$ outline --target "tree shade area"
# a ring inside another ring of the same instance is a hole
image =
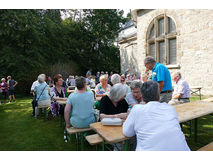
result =
[[[28,9],[22,10],[8,10],[0,10],[0,52],[0,65],[1,71],[0,76],[3,77],[10,75],[19,82],[16,90],[20,93],[29,93],[29,89],[32,83],[37,77],[41,73],[51,74],[50,70],[55,70],[56,73],[62,71],[67,74],[63,76],[69,75],[70,70],[64,71],[64,69],[59,70],[58,67],[66,64],[69,66],[63,68],[73,68],[72,72],[79,75],[84,75],[88,68],[93,68],[94,73],[101,70],[108,71],[120,72],[120,63],[119,48],[114,43],[119,31],[123,25],[128,19],[123,17],[123,10],[112,9],[82,10],[32,10]],[[62,18],[62,13],[69,14],[68,18]]]

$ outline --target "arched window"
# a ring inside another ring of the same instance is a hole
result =
[[[176,49],[176,26],[173,20],[169,17],[165,15],[161,15],[157,17],[151,22],[151,23],[148,30],[147,39],[147,55],[149,55],[155,58],[157,62],[159,62],[163,64],[176,64],[176,56],[177,58]]]

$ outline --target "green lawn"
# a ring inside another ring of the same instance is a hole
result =
[[[52,116],[45,122],[43,117],[39,117],[38,119],[34,119],[31,115],[32,111],[31,102],[32,101],[29,97],[24,99],[18,99],[15,103],[0,105],[0,150],[3,151],[61,151],[67,151],[76,150],[76,142],[74,136],[72,137],[72,141],[68,143],[64,142],[63,134],[63,130],[60,123],[60,118],[52,118]],[[88,144],[86,150],[94,150],[94,147],[91,148]]]
[[[0,105],[0,151],[69,151],[76,150],[76,141],[73,135],[71,142],[65,143],[63,137],[63,130],[60,123],[60,118],[53,118],[50,115],[48,120],[44,121],[43,117],[39,117],[38,119],[34,119],[31,115],[32,111],[31,103],[32,99],[28,98],[24,98],[20,99],[17,99],[17,102],[9,104],[4,104]],[[183,130],[186,136],[189,146],[192,150],[196,150],[205,145],[213,141],[213,115],[209,115],[199,118],[198,137],[198,143],[193,142],[193,137],[188,138],[189,132],[187,126],[183,126]],[[95,147],[91,147],[87,142],[85,150],[95,150]],[[198,100],[198,97],[194,97],[190,100]]]

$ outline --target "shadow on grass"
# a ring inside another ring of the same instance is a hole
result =
[[[18,100],[16,101],[18,102],[9,104],[4,104],[0,106],[0,126],[1,130],[0,139],[0,150],[3,151],[69,151],[76,150],[76,143],[74,137],[72,142],[66,143],[64,141],[64,137],[63,130],[60,123],[60,118],[54,118],[50,115],[47,121],[44,121],[43,115],[38,117],[38,119],[34,119],[31,115],[32,111],[31,103],[31,99],[30,98],[26,99]],[[86,145],[85,150],[94,150],[94,147]]]

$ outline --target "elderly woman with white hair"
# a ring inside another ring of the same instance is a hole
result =
[[[36,100],[38,103],[38,107],[36,107],[35,110],[35,118],[37,118],[38,113],[38,109],[39,105],[40,107],[43,106],[50,106],[50,90],[49,85],[47,85],[45,81],[46,79],[46,78],[45,74],[40,74],[38,77],[38,79],[39,85],[35,87],[34,91],[36,95]]]
[[[1,88],[4,101],[5,104],[6,102],[8,89],[8,86],[6,82],[6,80],[7,79],[3,78],[1,80],[0,88]]]
[[[111,88],[109,95],[102,97],[100,104],[100,117],[101,121],[103,118],[118,118],[125,119],[127,116],[128,104],[125,99],[125,98],[127,91],[127,87],[123,85],[120,83],[116,84]]]
[[[132,81],[130,85],[131,91],[131,92],[127,94],[126,99],[129,105],[132,107],[137,104],[143,104],[144,102],[141,94],[140,89],[141,88],[143,83],[139,80],[135,80],[133,81]]]
[[[106,95],[106,94],[110,92],[111,87],[108,83],[108,76],[106,75],[102,75],[100,78],[100,82],[95,88],[96,97],[97,96],[101,96],[102,97]]]
[[[121,83],[121,76],[118,74],[113,74],[111,77],[111,81],[112,85],[114,85],[118,83]]]

